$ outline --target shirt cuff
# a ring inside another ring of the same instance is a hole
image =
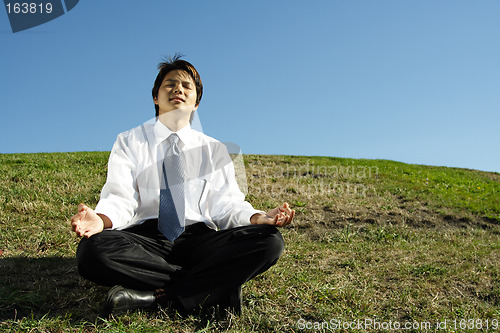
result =
[[[107,205],[106,201],[100,200],[102,201],[99,201],[94,211],[98,214],[102,214],[107,216],[110,220],[113,226],[109,229],[117,229],[125,225],[120,218],[120,216],[118,212],[114,208],[112,204]]]
[[[242,222],[242,225],[251,225],[250,219],[254,214],[261,213],[265,214],[265,212],[258,210],[253,209],[253,210],[244,211],[240,212],[240,216],[239,217]]]

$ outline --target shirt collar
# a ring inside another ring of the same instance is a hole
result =
[[[155,141],[156,145],[162,142],[170,136],[173,132],[158,119],[154,126]],[[185,145],[189,146],[193,144],[193,138],[192,131],[190,124],[188,125],[179,130],[180,131],[175,132],[179,137],[181,141]]]

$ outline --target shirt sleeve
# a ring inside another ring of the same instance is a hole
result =
[[[111,152],[108,163],[107,180],[101,192],[100,199],[95,209],[96,213],[105,214],[112,222],[112,229],[117,229],[123,227],[132,219],[136,212],[139,202],[139,194],[136,183],[136,162],[128,142],[129,138],[124,132],[117,137]]]
[[[245,200],[245,196],[240,189],[236,180],[234,166],[230,157],[224,144],[220,143],[214,154],[216,161],[216,168],[214,176],[212,180],[211,188],[207,199],[210,207],[212,221],[216,224],[219,229],[227,229],[251,224],[250,219],[252,215],[263,212],[253,208],[251,204]]]

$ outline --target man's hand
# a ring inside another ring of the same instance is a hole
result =
[[[78,204],[78,213],[74,215],[71,219],[72,230],[80,237],[89,237],[102,231],[106,226],[105,220],[101,217],[104,217],[95,213],[96,212],[84,204]]]
[[[252,224],[265,224],[277,226],[281,227],[291,224],[294,217],[295,211],[291,209],[288,204],[289,203],[285,203],[281,206],[270,210],[265,214],[260,213],[253,215],[250,220]]]

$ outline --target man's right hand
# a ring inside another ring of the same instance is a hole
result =
[[[78,213],[72,216],[71,220],[72,230],[80,237],[89,237],[93,235],[101,232],[105,227],[105,222],[101,216],[95,213],[96,212],[84,204],[78,204]]]

